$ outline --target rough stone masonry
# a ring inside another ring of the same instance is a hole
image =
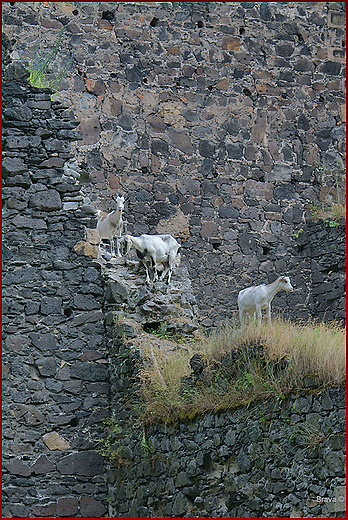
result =
[[[82,209],[83,201],[76,179],[63,173],[63,164],[71,158],[70,141],[82,137],[75,129],[78,123],[68,115],[64,106],[51,100],[51,92],[29,86],[24,68],[13,62],[5,69],[3,87],[3,241],[2,245],[3,275],[3,489],[4,517],[100,517],[106,514],[107,485],[103,458],[96,450],[101,421],[108,416],[109,388],[103,313],[103,281],[99,266],[74,250],[74,246],[84,237],[86,226],[91,227],[91,216]]]
[[[102,420],[109,415],[110,392],[104,319],[104,282],[99,265],[74,248],[95,223],[84,207],[80,187],[64,166],[75,156],[91,178],[83,190],[104,209],[112,206],[111,195],[122,189],[128,195],[127,218],[130,233],[170,231],[180,237],[201,312],[201,321],[208,326],[233,313],[235,296],[240,288],[256,280],[269,281],[284,269],[298,288],[291,316],[341,316],[343,308],[344,226],[331,228],[324,223],[308,224],[310,204],[329,197],[338,198],[337,181],[330,172],[342,163],[344,151],[343,31],[344,27],[343,4],[191,3],[151,4],[85,2],[15,3],[3,4],[4,41],[3,126],[4,151],[3,178],[4,415],[4,517],[107,517],[107,475],[102,457],[95,450]],[[16,57],[33,50],[38,36],[51,45],[63,25],[77,62],[76,73],[65,82],[58,101],[52,101],[50,92],[30,88]],[[328,467],[324,489],[317,478],[311,493],[335,492],[328,482],[334,476],[336,486],[342,485],[342,395],[333,393],[315,405],[323,409],[324,434],[334,431],[321,453]],[[175,466],[170,482],[173,495],[166,498],[166,511],[181,516],[193,506],[210,514],[221,507],[208,492],[208,478],[221,485],[218,474],[204,474],[199,496],[192,495],[191,478]],[[206,441],[210,458],[197,452],[196,464],[208,470],[232,455],[232,432],[226,441],[225,434],[235,419],[226,418],[223,428]],[[245,487],[244,466],[255,455],[246,451],[242,434],[237,476],[226,499],[228,511],[233,511],[246,496],[235,496],[233,486]],[[158,435],[164,450],[173,443],[180,456],[187,457],[179,444],[193,425],[181,425],[184,437]],[[144,485],[135,497],[145,515],[158,505],[151,503]],[[269,484],[274,495],[284,492],[286,470],[280,475],[275,472]],[[306,486],[310,474],[304,468],[298,486]],[[255,514],[263,508],[255,500],[247,509]],[[138,460],[138,439],[132,438],[130,446]],[[284,313],[290,302],[279,297],[278,304]],[[112,506],[123,515],[127,514],[116,501]],[[128,498],[134,483],[123,487]],[[138,466],[145,475],[150,465]],[[266,502],[263,511],[271,511],[271,504]],[[223,451],[214,459],[217,446]],[[324,163],[324,174],[316,167]],[[306,423],[305,411],[299,421]]]
[[[70,106],[80,123],[83,140],[74,145],[80,168],[85,171],[86,188],[94,202],[102,209],[113,209],[113,194],[122,191],[127,195],[126,216],[129,232],[135,234],[169,231],[183,240],[182,250],[200,307],[200,321],[208,326],[235,315],[238,290],[255,283],[272,282],[279,274],[289,275],[296,290],[290,295],[278,295],[275,305],[283,315],[302,318],[314,315],[319,304],[307,305],[316,298],[311,275],[312,262],[300,253],[294,236],[311,221],[311,208],[324,201],[344,199],[345,155],[345,4],[341,2],[187,2],[54,2],[46,3],[15,2],[3,4],[3,29],[14,42],[13,59],[32,56],[38,39],[50,49],[62,27],[66,29],[62,55],[73,52],[75,68],[62,85],[58,98]],[[340,302],[344,296],[343,272],[327,268],[325,281],[337,289]],[[343,317],[344,309],[335,298],[322,304],[321,315]]]

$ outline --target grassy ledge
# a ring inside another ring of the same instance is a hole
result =
[[[242,329],[236,324],[230,323],[209,335],[203,336],[193,342],[185,344],[181,343],[174,349],[162,349],[160,344],[142,344],[143,351],[148,360],[140,372],[142,398],[144,402],[144,419],[148,422],[157,421],[174,422],[179,419],[188,420],[207,412],[216,412],[271,398],[283,399],[291,392],[304,389],[317,391],[329,385],[340,386],[345,380],[346,372],[345,349],[345,330],[337,324],[309,322],[297,324],[276,319],[271,325],[265,323],[258,325],[250,324]],[[192,375],[190,360],[196,353],[203,364],[200,374]]]

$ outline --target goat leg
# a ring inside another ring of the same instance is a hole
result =
[[[118,257],[122,257],[121,253],[120,252],[120,240],[118,236],[116,239],[117,251],[117,255]]]
[[[272,325],[271,316],[271,305],[269,302],[268,307],[268,316],[269,324]]]
[[[160,278],[161,282],[162,281],[164,280],[166,275],[167,275],[169,267],[167,265],[163,270],[163,272]]]
[[[148,267],[146,263],[144,263],[144,264],[146,271],[146,283],[150,284],[150,279]]]

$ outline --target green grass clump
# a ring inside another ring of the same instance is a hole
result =
[[[273,397],[283,400],[290,392],[304,388],[306,376],[314,376],[320,388],[328,385],[339,386],[344,382],[346,373],[345,356],[345,330],[336,324],[310,322],[301,324],[290,323],[277,319],[270,325],[266,323],[257,326],[253,324],[241,328],[236,324],[227,324],[211,334],[203,336],[194,343],[187,344],[184,349],[179,348],[168,351],[157,345],[151,345],[151,357],[149,352],[149,363],[140,372],[142,397],[144,401],[146,420],[162,420],[166,422],[174,422],[179,419],[191,419],[199,414],[233,408]],[[206,367],[202,375],[194,385],[183,388],[182,378],[192,374],[189,362],[193,354],[199,354],[205,359]],[[237,361],[226,367],[226,358],[233,352],[238,353]]]
[[[37,44],[34,54],[27,66],[27,68],[30,74],[29,79],[31,86],[39,88],[49,88],[57,92],[63,80],[66,76],[73,63],[73,56],[67,59],[64,64],[60,65],[57,61],[58,56],[63,40],[65,32],[65,27],[60,31],[54,46],[50,51],[40,48],[40,43]]]

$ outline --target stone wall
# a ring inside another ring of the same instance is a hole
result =
[[[60,103],[52,102],[49,92],[28,87],[23,69],[11,63],[4,75],[3,244],[3,353],[4,399],[3,449],[4,477],[3,481],[4,517],[157,517],[256,517],[297,515],[342,517],[344,409],[343,389],[331,389],[319,394],[312,381],[308,380],[308,390],[285,401],[213,415],[175,426],[153,425],[144,426],[135,420],[136,371],[143,343],[148,341],[148,331],[164,322],[169,329],[191,334],[196,328],[197,308],[185,266],[175,269],[170,292],[161,281],[152,288],[144,288],[145,273],[137,272],[135,263],[95,261],[95,246],[84,239],[95,223],[71,166],[70,140],[80,137],[74,130],[77,123]],[[298,235],[297,254],[317,258],[318,270],[329,275],[328,268],[337,274],[342,264],[342,228],[328,228],[332,234],[331,243],[325,239],[325,252],[318,256],[316,245],[324,249],[322,223],[306,236],[304,231]],[[109,418],[111,409],[121,427],[118,465],[109,468],[97,451],[97,439],[106,438],[102,419]],[[334,267],[331,248],[335,246],[336,262]]]
[[[166,426],[162,424],[149,425],[144,432],[129,425],[123,429],[124,439],[119,448],[119,466],[110,472],[111,518],[206,518],[345,518],[345,389],[330,389],[318,394],[313,388],[299,394],[292,394],[287,400],[273,400],[250,408],[208,415],[192,422]]]
[[[327,221],[310,222],[304,229],[300,229],[296,235],[297,253],[310,260],[310,267],[309,276],[311,280],[310,289],[306,299],[311,315],[316,317],[323,321],[337,320],[345,324],[346,316],[346,293],[345,289],[346,271],[346,228],[344,224],[340,224],[327,218]]]
[[[180,342],[171,341],[169,332],[191,336],[195,332],[197,309],[185,268],[175,268],[169,291],[166,283],[157,282],[152,286],[144,286],[145,272],[139,272],[136,262],[115,259],[110,263],[103,262],[106,280],[105,305],[104,309],[109,350],[109,373],[111,389],[111,416],[104,434],[104,443],[108,457],[109,513],[110,518],[293,518],[340,518],[345,516],[345,388],[323,387],[315,376],[306,376],[304,390],[239,409],[207,413],[190,421],[177,419],[176,423],[142,422],[142,403],[138,391],[138,372],[149,362],[156,364],[156,355],[183,348]],[[313,258],[324,257],[326,262],[313,272],[316,276],[312,286],[319,287],[322,282],[330,292],[328,282],[320,281],[319,274],[333,266],[333,255],[324,255],[320,238],[328,235],[324,225],[319,223],[306,244],[304,230],[299,248],[305,255],[305,248],[310,247]],[[334,242],[341,248],[342,230],[335,227],[335,235],[325,245],[327,252]],[[159,324],[166,324],[165,332],[161,337]],[[338,266],[342,258],[338,252],[336,260]]]
[[[6,69],[3,84],[3,240],[2,244],[3,274],[3,499],[3,516],[7,518],[18,517],[103,517],[106,513],[107,484],[103,457],[96,452],[96,440],[102,431],[101,422],[108,415],[109,393],[107,354],[103,318],[103,281],[99,265],[74,251],[74,246],[85,236],[85,226],[91,227],[91,216],[83,210],[83,197],[76,179],[64,173],[64,164],[72,157],[70,141],[80,136],[75,130],[77,123],[59,102],[52,101],[50,92],[29,87],[25,79],[25,71],[13,63]]]
[[[66,29],[63,51],[72,50],[76,69],[63,84],[58,98],[67,102],[79,119],[84,139],[75,146],[80,167],[90,179],[85,188],[100,208],[109,209],[115,205],[111,197],[118,191],[126,192],[127,199],[125,215],[130,233],[169,231],[183,240],[183,252],[200,308],[201,322],[208,326],[235,314],[238,291],[250,284],[273,281],[280,274],[289,275],[296,290],[293,294],[278,294],[275,304],[284,314],[303,318],[317,312],[317,305],[308,306],[305,299],[314,292],[311,283],[311,260],[297,253],[294,236],[310,219],[311,204],[343,197],[345,140],[345,4],[341,2],[171,2],[167,3],[107,2],[59,2],[41,3],[17,2],[3,4],[3,27],[14,41],[13,60],[32,55],[38,38],[50,48],[63,25]]]
[[[297,290],[291,295],[277,296],[277,305],[285,316],[341,318],[343,306],[343,227],[310,223],[308,208],[313,201],[337,196],[337,177],[332,172],[344,154],[343,31],[343,3],[226,3],[117,3],[103,2],[20,3],[3,3],[3,23],[10,40],[5,42],[3,96],[3,378],[3,406],[4,517],[84,517],[214,516],[303,514],[328,517],[334,504],[317,506],[316,497],[332,498],[337,492],[336,516],[341,516],[343,391],[332,389],[321,395],[313,388],[280,404],[214,415],[180,426],[153,425],[144,429],[130,419],[132,403],[125,397],[136,390],[133,369],[140,353],[124,349],[124,336],[133,341],[161,322],[194,330],[197,317],[196,294],[201,322],[208,326],[234,314],[237,290],[249,283],[273,280],[278,273],[289,274]],[[173,278],[178,290],[170,295],[159,285],[157,294],[144,290],[132,271],[125,287],[117,277],[106,287],[95,245],[85,231],[96,226],[85,195],[104,209],[113,207],[112,194],[121,190],[127,193],[126,217],[130,233],[169,231],[182,238],[184,263]],[[33,50],[37,38],[51,45],[63,25],[67,28],[66,42],[74,50],[77,67],[54,102],[49,91],[30,88],[17,58]],[[126,455],[116,470],[107,468],[98,452],[96,440],[105,434],[102,422],[113,407],[122,426],[122,444]],[[89,183],[77,184],[81,171]],[[303,434],[309,431],[313,443],[309,446]],[[13,39],[10,58],[6,46]],[[119,336],[114,337],[114,325],[119,326]],[[152,495],[155,481],[160,494]],[[107,496],[113,504],[107,511]],[[119,318],[126,309],[127,319]]]

